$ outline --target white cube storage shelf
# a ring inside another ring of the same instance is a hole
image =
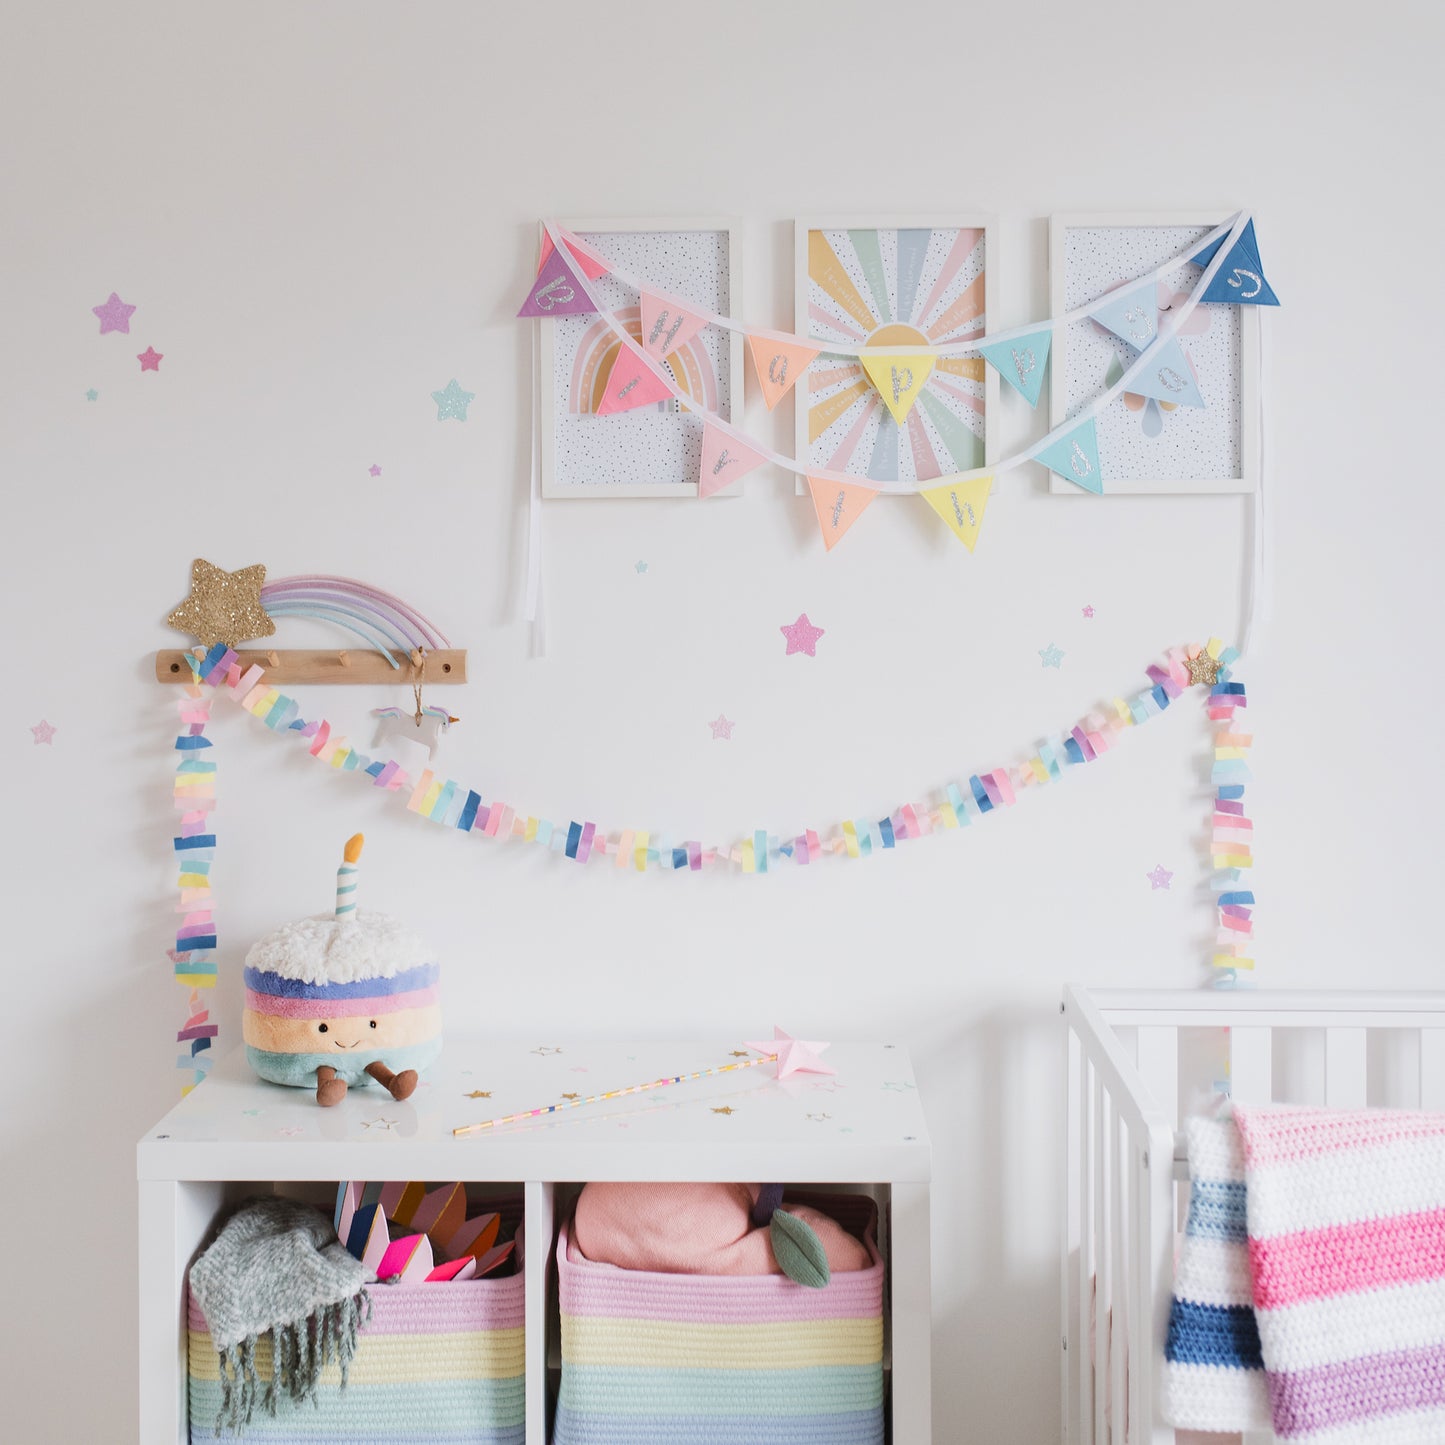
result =
[[[378,1088],[354,1089],[340,1105],[322,1110],[311,1093],[257,1081],[239,1048],[217,1062],[206,1082],[177,1104],[138,1144],[140,1287],[140,1438],[144,1445],[187,1442],[185,1284],[187,1268],[222,1209],[250,1193],[276,1191],[324,1196],[340,1179],[462,1181],[478,1196],[519,1190],[524,1197],[528,1445],[548,1445],[560,1363],[556,1271],[551,1259],[558,1223],[581,1184],[589,1180],[785,1182],[815,1191],[832,1187],[873,1194],[880,1206],[880,1247],[888,1266],[884,1313],[889,1438],[896,1445],[927,1445],[930,1440],[930,1145],[909,1056],[904,1047],[872,1042],[836,1042],[825,1055],[836,1075],[798,1074],[779,1082],[770,1063],[454,1138],[454,1127],[649,1080],[734,1062],[734,1044],[449,1039],[445,1053],[411,1098],[399,1104]]]

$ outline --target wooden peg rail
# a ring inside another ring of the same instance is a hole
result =
[[[408,685],[417,679],[409,656],[395,653],[401,666],[394,669],[380,653],[370,649],[325,650],[247,649],[236,652],[242,672],[255,663],[264,668],[266,682],[281,684],[379,684]],[[436,650],[425,655],[424,687],[466,683],[466,653],[465,649]],[[155,655],[155,673],[157,682],[179,684],[191,681],[192,673],[183,650],[162,650]]]

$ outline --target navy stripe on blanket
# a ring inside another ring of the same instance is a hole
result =
[[[1263,1370],[1259,1332],[1253,1308],[1246,1306],[1214,1306],[1176,1298],[1172,1302],[1165,1358],[1178,1363]]]

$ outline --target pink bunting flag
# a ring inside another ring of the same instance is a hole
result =
[[[706,498],[727,487],[764,462],[765,456],[730,436],[711,423],[705,420],[699,481],[699,498]]]
[[[588,279],[597,280],[609,273],[609,266],[579,242],[568,239],[564,244],[576,262]],[[539,273],[554,249],[550,236],[543,232],[538,268]]]
[[[706,323],[704,318],[684,308],[643,291],[641,295],[642,343],[648,354],[660,361],[668,354],[686,345]]]
[[[624,344],[620,348],[607,382],[604,394],[593,414],[601,416],[615,414],[672,398],[672,389],[647,364],[642,356],[631,346]]]
[[[519,318],[561,316],[592,313],[595,309],[587,297],[585,290],[561,252],[554,248],[542,264],[522,306],[517,314]]]

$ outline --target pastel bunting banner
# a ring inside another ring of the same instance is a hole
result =
[[[591,301],[586,287],[581,284],[562,251],[554,246],[545,258],[517,315],[521,319],[594,313],[596,308]]]
[[[1095,494],[1102,494],[1104,488],[1098,453],[1096,426],[1093,418],[1089,417],[1071,431],[1038,453],[1036,459],[1052,471],[1078,486]]]
[[[1206,303],[1278,306],[1280,302],[1265,277],[1251,217],[1212,280],[1206,285],[1201,299]],[[1207,266],[1224,243],[1222,239],[1209,243],[1191,258],[1195,265]]]
[[[910,410],[934,368],[934,357],[928,353],[903,356],[864,356],[860,358],[863,369],[873,383],[895,421],[901,426],[905,424]]]
[[[642,325],[642,343],[645,350],[657,361],[686,345],[705,324],[704,318],[671,302],[666,302],[645,290],[640,297]]]
[[[877,491],[863,486],[810,476],[808,483],[826,549],[831,551],[862,513],[878,495]]]
[[[974,549],[982,523],[993,480],[990,475],[966,479],[952,479],[947,483],[922,492],[921,496],[942,519],[970,552]]]
[[[639,408],[657,402],[671,400],[674,395],[672,388],[647,363],[639,352],[627,345],[619,349],[601,400],[595,408],[595,415],[605,416]]]
[[[819,349],[796,343],[780,341],[771,337],[749,334],[748,340],[755,371],[767,408],[771,411],[792,388],[801,374],[819,353]]]
[[[1179,405],[1202,408],[1206,403],[1199,389],[1193,368],[1177,339],[1171,337],[1155,347],[1146,365],[1133,377],[1127,388],[1131,393]]]
[[[1121,295],[1112,294],[1090,314],[1092,320],[1141,352],[1156,338],[1158,327],[1157,290],[1155,281],[1151,279],[1142,285]]]
[[[726,435],[710,422],[705,421],[704,427],[699,478],[699,498],[706,498],[726,488],[766,461],[765,455]]]
[[[1025,398],[1031,407],[1037,406],[1046,372],[1052,337],[1052,327],[1045,327],[1026,336],[984,345],[979,350],[1004,380]]]

